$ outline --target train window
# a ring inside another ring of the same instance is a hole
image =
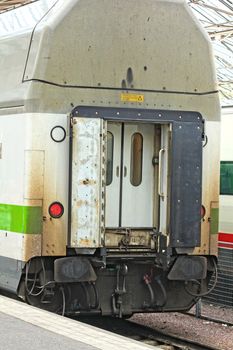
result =
[[[233,161],[221,161],[220,180],[220,194],[225,195],[233,195]]]
[[[130,175],[130,179],[131,183],[133,186],[137,186],[141,184],[142,178],[142,161],[143,155],[143,138],[141,134],[139,133],[135,133],[132,135],[131,144],[131,160]]]
[[[113,175],[113,152],[114,142],[114,138],[112,133],[108,131],[107,134],[107,160],[106,177],[106,184],[107,186],[111,184],[112,183]]]

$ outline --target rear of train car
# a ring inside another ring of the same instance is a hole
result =
[[[183,0],[123,0],[39,0],[0,15],[0,47],[1,53],[0,78],[0,287],[25,299],[28,303],[66,314],[90,313],[123,317],[138,312],[168,311],[189,309],[201,295],[208,293],[208,282],[216,267],[218,221],[219,163],[219,126],[220,110],[211,45],[207,36]]]

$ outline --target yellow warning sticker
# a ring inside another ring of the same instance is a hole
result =
[[[121,96],[121,101],[124,102],[144,102],[144,95],[138,94],[134,94],[122,93]]]

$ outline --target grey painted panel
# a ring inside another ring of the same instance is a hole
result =
[[[161,123],[166,123],[175,121],[186,122],[193,122],[195,121],[201,124],[202,122],[202,118],[201,114],[197,112],[183,111],[175,111],[152,109],[128,108],[110,108],[95,106],[97,107],[83,106],[78,106],[73,109],[71,113],[73,117],[80,116],[78,117],[93,118],[100,118],[108,120],[131,121],[137,121]]]
[[[202,122],[189,122],[191,123],[174,122],[173,126],[171,169],[171,220],[170,224],[171,232],[171,245],[174,247],[194,247],[200,245],[200,231],[201,219],[200,215],[201,201],[202,165]]]
[[[0,288],[3,289],[16,293],[17,291],[22,272],[22,270],[24,266],[24,262],[17,260],[1,256],[0,257]]]

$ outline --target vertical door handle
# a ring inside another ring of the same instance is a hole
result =
[[[162,156],[165,151],[165,149],[160,149],[159,154],[159,161],[158,178],[158,194],[160,197],[164,197],[163,189],[162,184],[163,179],[162,176]]]
[[[128,176],[127,175],[127,168],[128,167],[124,166],[124,177]]]
[[[119,177],[119,166],[117,166],[116,169],[116,177]]]

